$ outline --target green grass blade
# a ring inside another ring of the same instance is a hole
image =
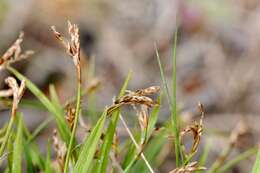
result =
[[[125,156],[122,164],[122,169],[123,167],[124,171],[127,171],[134,163],[137,158],[136,157],[136,146],[135,148],[134,144],[131,143],[127,145],[129,145],[128,148],[127,146],[128,150]]]
[[[244,160],[256,154],[258,150],[258,148],[251,148],[238,155],[233,159],[232,159],[228,161],[223,165],[218,173],[225,173],[229,171],[227,170],[229,170],[243,160]]]
[[[54,104],[40,91],[35,84],[34,84],[27,78],[20,73],[18,71],[11,67],[6,68],[20,80],[25,80],[26,82],[26,86],[41,102],[52,115],[54,115],[58,129],[59,132],[61,137],[67,144],[69,143],[70,135],[70,131],[65,119],[63,115],[60,110],[56,108]]]
[[[76,145],[76,139],[75,141],[77,129],[78,126],[79,116],[81,109],[81,82],[82,81],[78,80],[77,85],[77,92],[76,107],[75,116],[74,120],[71,134],[68,147],[66,156],[65,161],[64,169],[64,173],[67,173],[68,171],[68,170],[70,159],[71,154],[73,149]],[[77,158],[77,154],[75,149],[74,156],[76,158]],[[82,78],[80,77],[78,76],[78,78]]]
[[[15,118],[16,117],[12,116],[11,117],[8,124],[6,132],[4,137],[3,142],[1,145],[0,152],[0,158],[3,156],[5,149],[11,134],[12,130],[12,128]],[[1,161],[0,159],[0,163],[1,165]]]
[[[172,83],[173,93],[172,102],[173,106],[172,119],[172,126],[175,137],[175,143],[174,141],[176,156],[176,166],[181,166],[179,165],[183,163],[183,157],[181,151],[181,147],[179,131],[179,125],[177,111],[177,58],[176,54],[177,50],[177,42],[178,30],[177,28],[174,34],[173,52],[172,61],[173,65],[172,76]],[[182,158],[179,158],[180,157]]]
[[[23,137],[23,147],[25,159],[26,165],[26,172],[29,173],[35,173],[36,171],[35,172],[34,167],[31,155],[30,154],[30,148],[28,140],[26,140],[26,138],[30,137],[30,133],[28,129],[27,129],[25,124],[23,120],[22,122],[23,126],[24,139]]]
[[[40,124],[38,126],[29,137],[28,142],[29,143],[33,141],[47,126],[53,119],[53,117],[49,117]]]
[[[201,166],[205,166],[206,164],[207,159],[210,149],[211,145],[211,141],[208,141],[204,147],[203,151],[199,159],[199,165]]]
[[[49,139],[47,147],[47,152],[45,164],[45,173],[52,173],[51,160],[51,143]]]
[[[257,154],[256,160],[254,164],[254,166],[252,172],[253,173],[260,173],[260,149]]]
[[[113,113],[112,118],[110,122],[107,130],[105,134],[106,134],[101,149],[100,155],[100,159],[97,163],[97,167],[96,169],[98,173],[105,173],[106,171],[107,166],[110,152],[113,140],[119,117],[120,111],[121,110],[118,110]],[[119,97],[123,96],[130,80],[132,75],[132,72],[130,71],[120,91],[119,96]]]
[[[30,147],[28,143],[26,142],[28,141],[23,140],[23,147],[25,156],[26,166],[26,172],[29,173],[35,173],[36,171],[34,169],[32,158],[30,152]]]
[[[50,86],[49,84],[49,89],[51,101],[52,102],[55,107],[56,105],[56,109],[58,109],[62,111],[62,108],[63,110],[61,103],[60,105],[60,101],[54,85],[52,83]]]
[[[90,134],[85,140],[81,150],[80,153],[79,157],[73,170],[73,173],[84,173],[88,172],[89,168],[90,168],[92,163],[93,163],[93,158],[97,148],[101,135],[102,131],[107,115],[106,109],[102,114],[101,118],[98,121]]]
[[[167,138],[165,138],[166,132],[165,130],[161,130],[158,135],[157,135],[152,139],[151,140],[147,145],[144,150],[145,155],[147,159],[152,165],[159,164],[161,163],[155,163],[160,161],[158,160],[157,159],[157,158],[163,147],[167,141]],[[145,173],[149,173],[149,171],[143,161],[143,160],[139,159],[141,160],[137,160],[136,164],[130,168],[130,163],[128,167],[128,168],[124,169],[125,173],[130,172],[136,172]],[[161,161],[159,162],[164,162],[162,161]]]
[[[149,118],[147,130],[147,136],[148,140],[149,138],[152,134],[154,130],[158,117],[158,115],[160,111],[160,106],[159,106],[161,103],[161,95],[160,95],[157,100],[158,104],[158,106],[154,107]]]
[[[22,171],[22,156],[23,150],[22,152],[23,148],[23,130],[22,117],[19,117],[18,126],[15,140],[14,144],[13,153],[14,158],[13,156],[12,167],[12,173],[21,173]]]
[[[170,108],[171,114],[171,126],[173,130],[172,130],[175,137],[175,143],[174,141],[175,151],[176,163],[176,167],[179,167],[183,161],[180,158],[182,154],[181,153],[181,147],[179,137],[179,131],[177,114],[176,97],[176,51],[173,55],[173,98],[172,100],[169,91],[168,86],[164,72],[161,62],[159,53],[157,47],[155,46],[156,51],[156,55],[159,67],[162,80],[164,88],[166,95],[167,100]],[[174,47],[174,51],[176,48],[177,36],[176,38],[175,36]]]
[[[137,153],[136,152],[136,148],[133,144],[131,145],[130,145],[129,149],[124,159],[122,167],[127,172],[136,162],[138,158],[136,155]],[[149,120],[146,135],[146,140],[150,140],[149,139],[152,134],[154,130],[155,125],[157,121],[159,112],[160,110],[160,106],[157,106],[152,110]],[[157,100],[157,101],[159,104],[160,105],[161,101],[161,96],[159,96]],[[140,139],[140,137],[137,138]]]
[[[30,100],[25,98],[23,98],[19,103],[19,108],[27,108],[41,110],[46,110],[45,106],[43,106],[43,105],[40,101],[31,99]],[[13,102],[13,100],[12,99],[4,98],[0,98],[0,102],[2,102],[1,104],[7,107],[11,107]]]

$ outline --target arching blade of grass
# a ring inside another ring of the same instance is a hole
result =
[[[32,158],[30,152],[30,148],[28,143],[26,142],[28,141],[23,140],[23,148],[25,156],[26,166],[26,172],[29,173],[36,173],[36,171],[34,169]]]
[[[168,86],[165,75],[164,74],[164,70],[162,66],[159,53],[157,48],[155,44],[155,46],[157,61],[159,66],[161,77],[166,95],[167,100],[170,108],[171,114],[171,125],[175,140],[174,142],[175,150],[176,163],[176,167],[179,167],[182,163],[183,162],[181,158],[182,153],[181,152],[181,147],[179,137],[179,130],[177,114],[176,97],[176,51],[174,51],[173,58],[173,99],[171,98]],[[177,38],[177,32],[175,35],[174,48],[174,50],[176,50]]]
[[[40,133],[40,132],[44,130],[47,126],[53,119],[53,117],[49,117],[42,122],[42,123],[37,126],[37,127],[29,137],[28,139],[28,143],[31,143]]]
[[[260,171],[260,149],[257,154],[256,161],[255,160],[254,166],[252,172],[253,173],[259,173]]]
[[[60,100],[59,100],[57,92],[54,85],[52,83],[49,87],[49,89],[51,101],[52,102],[55,107],[56,105],[56,109],[62,110],[61,111],[61,113],[63,109],[61,103],[60,105]]]
[[[23,142],[22,144],[23,138],[23,130],[22,117],[20,116],[19,118],[17,131],[15,140],[14,144],[13,153],[12,168],[12,172],[15,173],[21,173],[22,171],[22,164]]]
[[[259,148],[251,148],[238,155],[233,159],[232,159],[228,161],[221,167],[220,171],[217,172],[219,173],[224,173],[228,172],[229,168],[230,169],[236,165],[243,160],[244,160],[256,154]],[[260,170],[260,169],[258,170],[259,172]]]
[[[11,116],[7,126],[7,129],[3,139],[3,141],[0,148],[0,158],[2,157],[5,150],[6,146],[8,142],[12,131],[12,127],[15,120],[15,116]],[[1,164],[1,159],[0,161],[0,166]]]
[[[62,139],[68,144],[70,139],[70,131],[65,119],[63,115],[59,109],[42,93],[36,85],[32,83],[29,79],[24,76],[12,67],[10,67],[6,68],[20,80],[25,80],[26,82],[26,87],[37,97],[51,114],[54,115],[58,129],[59,132]]]
[[[73,173],[84,173],[88,172],[88,171],[91,166],[91,165],[93,162],[94,155],[96,151],[101,135],[102,131],[107,115],[107,110],[105,110],[100,118],[93,129],[89,135],[85,140],[82,147],[80,152],[79,157],[73,170]]]
[[[211,143],[210,139],[209,141],[207,141],[206,145],[205,145],[201,154],[199,158],[199,165],[201,166],[205,166],[206,165],[206,161],[210,150]],[[202,173],[202,171],[196,171],[196,173]]]
[[[47,148],[48,146],[47,151],[47,152],[45,164],[45,173],[52,173],[51,160],[51,143],[49,139],[48,143]]]
[[[107,129],[103,144],[102,145],[100,154],[99,158],[101,159],[97,162],[97,166],[95,170],[99,173],[105,173],[107,167],[109,155],[111,148],[117,125],[119,117],[120,111],[121,110],[116,110],[113,114],[111,120]],[[120,91],[119,96],[120,97],[124,95],[125,91],[126,90],[130,79],[131,79],[132,73],[131,71],[130,71]]]
[[[24,136],[22,143],[23,141],[23,149],[25,158],[26,166],[26,172],[29,173],[36,173],[36,170],[35,172],[34,167],[32,159],[30,152],[30,145],[27,139],[25,138],[28,138],[30,135],[30,133],[28,129],[27,129],[25,124],[23,120],[22,122],[23,126],[23,130]]]
[[[40,110],[46,110],[45,106],[43,106],[43,105],[40,101],[36,100],[29,99],[23,98],[19,103],[19,108],[28,108]],[[2,98],[0,98],[0,103],[1,101],[3,105],[7,107],[11,107],[12,105],[12,101],[13,103],[12,99]]]

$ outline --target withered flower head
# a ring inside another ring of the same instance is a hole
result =
[[[66,112],[67,110],[66,115],[66,119],[69,125],[70,129],[72,129],[74,122],[76,110],[71,104],[68,104],[66,107]]]
[[[8,97],[12,95],[13,97],[13,108],[12,108],[14,112],[18,107],[18,105],[24,93],[25,89],[25,82],[26,81],[22,80],[20,86],[18,84],[15,78],[11,77],[7,77],[5,81],[7,85],[8,85],[10,89],[4,90],[5,91],[0,91],[0,97]]]
[[[203,130],[203,128],[202,124],[204,116],[204,111],[203,106],[200,102],[198,105],[199,110],[201,114],[200,122],[199,123],[195,121],[193,124],[187,127],[183,130],[182,130],[180,134],[181,140],[182,140],[185,135],[189,133],[192,133],[193,135],[193,144],[191,150],[189,154],[195,154],[193,153],[197,152],[198,148],[201,138]],[[185,149],[184,147],[184,152],[186,152]]]
[[[199,166],[197,162],[192,162],[187,165],[179,168],[173,169],[175,170],[168,172],[171,173],[192,173],[196,171],[201,171],[207,169],[204,167]]]
[[[156,86],[153,86],[145,89],[141,89],[136,91],[127,91],[128,94],[125,95],[115,100],[113,105],[108,108],[108,114],[109,114],[115,110],[123,105],[144,105],[148,107],[153,107],[158,105],[158,103],[149,97],[147,96],[157,93],[160,89],[160,88]]]
[[[142,104],[140,111],[137,111],[138,114],[138,118],[140,126],[142,131],[146,131],[145,130],[148,126],[148,113],[147,106],[143,105]]]
[[[56,30],[55,26],[52,26],[51,28],[55,37],[62,43],[65,48],[67,52],[72,58],[75,66],[79,66],[80,60],[80,46],[79,33],[79,29],[77,25],[73,24],[72,25],[70,21],[68,21],[68,32],[70,36],[70,41],[65,41],[64,37]]]
[[[133,92],[139,95],[146,96],[158,93],[160,91],[160,87],[158,86],[153,86],[143,89],[135,90],[137,91]]]
[[[1,58],[0,61],[0,69],[2,69],[8,65],[14,62],[24,59],[28,58],[28,57],[34,53],[33,51],[29,50],[28,50],[23,53],[22,54],[21,44],[23,40],[24,34],[25,33],[21,32],[18,38],[4,54]]]
[[[55,149],[57,161],[62,171],[63,171],[64,168],[65,158],[67,150],[65,143],[62,142],[59,138],[57,134],[57,130],[55,129],[53,132],[53,138],[52,136],[54,148],[54,151]]]

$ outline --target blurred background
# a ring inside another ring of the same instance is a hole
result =
[[[246,141],[246,146],[250,146],[257,142],[260,129],[258,125],[260,109],[260,13],[260,1],[256,0],[133,0],[54,0],[50,1],[44,0],[40,1],[28,0],[0,0],[0,49],[1,55],[11,45],[21,31],[25,31],[25,37],[23,45],[24,49],[31,49],[35,51],[35,56],[25,61],[20,62],[14,65],[41,88],[47,92],[50,83],[54,83],[63,103],[75,94],[75,80],[73,64],[60,45],[53,36],[49,26],[55,25],[60,33],[67,33],[67,20],[77,24],[80,29],[80,33],[82,52],[82,63],[84,67],[83,81],[85,88],[98,87],[98,92],[95,92],[95,99],[84,98],[83,102],[85,110],[89,113],[95,104],[96,110],[102,110],[104,106],[112,103],[112,98],[117,95],[120,87],[129,70],[133,70],[133,77],[129,88],[133,90],[154,85],[162,85],[159,69],[155,55],[155,44],[157,45],[169,84],[171,84],[172,68],[171,64],[173,36],[178,24],[177,65],[177,91],[178,105],[183,119],[189,119],[196,115],[196,106],[199,101],[204,104],[206,112],[205,123],[206,128],[228,134],[242,118],[252,133]],[[46,113],[26,109],[27,123],[33,129],[46,117]],[[206,133],[205,138],[212,138],[214,145],[212,149],[212,156],[217,155],[225,145],[225,138],[215,138]],[[249,172],[254,159],[249,160],[237,166],[234,171],[240,173]],[[0,126],[8,120],[8,111],[2,109],[0,116]],[[4,88],[4,78],[9,74],[1,70],[0,77],[0,88]],[[161,123],[168,117],[167,107],[162,110],[160,118]],[[164,165],[166,171],[168,166],[172,164],[170,158]],[[28,93],[26,97],[32,97]]]

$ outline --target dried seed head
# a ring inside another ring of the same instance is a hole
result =
[[[79,33],[79,29],[76,24],[71,24],[68,20],[68,31],[70,35],[70,41],[68,41],[66,42],[60,33],[56,30],[55,26],[52,26],[51,28],[55,37],[61,42],[66,49],[67,53],[72,57],[74,64],[76,67],[79,66],[80,62],[80,46]]]
[[[198,147],[201,139],[203,128],[202,130],[202,126],[199,126],[201,125],[195,122],[193,125],[187,127],[183,130],[182,130],[180,134],[182,140],[183,138],[183,137],[189,133],[192,133],[193,135],[193,144],[191,149],[190,154],[192,154],[196,152],[197,152]]]
[[[55,129],[53,132],[53,138],[52,136],[53,141],[54,149],[56,153],[56,155],[57,161],[62,171],[63,172],[65,160],[67,149],[65,143],[62,142],[59,138],[57,134],[57,130]]]
[[[137,112],[138,116],[139,123],[142,131],[145,131],[147,129],[148,125],[148,111],[147,106],[141,106],[141,110]]]
[[[183,130],[182,130],[180,134],[181,140],[182,140],[185,135],[189,133],[192,133],[193,135],[193,142],[191,150],[189,154],[195,154],[193,153],[197,152],[198,148],[201,138],[203,130],[203,126],[202,126],[204,114],[204,110],[202,104],[200,103],[199,102],[198,106],[201,113],[201,116],[200,121],[198,124],[195,120],[194,124],[187,127]],[[185,153],[186,152],[185,150],[185,146],[184,149]]]
[[[157,105],[157,103],[150,98],[146,96],[132,95],[133,94],[129,95],[126,95],[121,98],[120,98],[114,102],[117,104],[136,104],[145,105],[149,107],[152,107]]]
[[[67,110],[66,115],[66,119],[69,125],[70,129],[72,129],[74,122],[76,110],[71,104],[68,104],[66,107],[66,112]]]
[[[204,167],[199,166],[197,162],[192,162],[187,165],[179,168],[173,169],[175,170],[168,172],[171,173],[192,173],[196,171],[201,171],[207,169]]]
[[[160,87],[158,86],[153,86],[143,89],[136,90],[134,93],[137,93],[135,94],[145,96],[155,94],[159,92],[160,91]]]
[[[113,101],[114,104],[109,107],[108,110],[108,115],[110,115],[113,111],[117,109],[123,105],[143,105],[149,107],[157,106],[158,104],[158,103],[146,95],[149,95],[154,94],[158,92],[160,88],[156,86],[153,86],[145,89],[141,89],[134,92],[132,91],[127,90],[127,94]]]
[[[6,89],[8,90],[4,90],[0,91],[0,97],[10,97],[13,93],[12,89]]]
[[[239,142],[239,139],[242,138],[242,137],[250,132],[250,129],[246,121],[244,120],[243,120],[239,121],[239,122],[235,128],[232,132],[230,136],[230,141],[231,145],[234,145]]]
[[[21,32],[18,38],[13,44],[4,54],[1,58],[0,61],[0,69],[2,69],[6,67],[8,65],[12,63],[20,60],[25,59],[32,55],[34,52],[30,50],[26,51],[23,53],[22,54],[21,44],[23,40],[24,34],[25,33]]]
[[[86,90],[87,90],[87,94],[89,94],[95,91],[100,87],[101,83],[99,79],[95,78],[92,80],[91,80],[89,85]]]
[[[0,92],[0,97],[8,97],[12,95],[13,95],[13,111],[17,110],[18,106],[19,103],[24,93],[25,89],[25,82],[26,81],[22,80],[20,86],[18,84],[15,78],[11,77],[7,77],[5,81],[7,85],[8,85],[10,89],[5,90],[1,91]]]

